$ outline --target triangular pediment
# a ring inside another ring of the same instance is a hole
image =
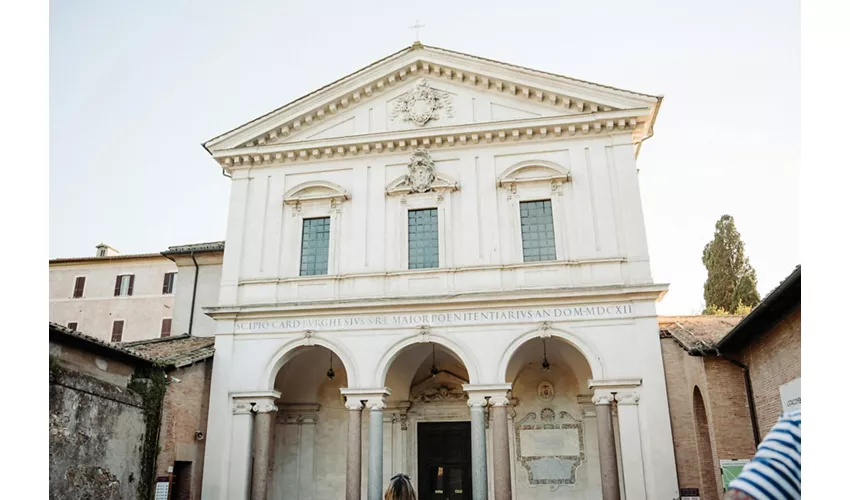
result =
[[[266,145],[401,131],[459,125],[571,114],[578,114],[577,110],[567,110],[482,90],[470,86],[427,76],[403,82],[368,101],[340,112],[308,127],[301,126],[299,131],[267,138]]]
[[[627,91],[437,48],[415,44],[409,47],[205,143],[205,147],[212,152],[290,143],[432,128],[569,115],[587,115],[611,111],[654,107],[659,101],[658,97]]]

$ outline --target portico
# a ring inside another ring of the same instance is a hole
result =
[[[655,308],[667,286],[652,281],[642,219],[636,167],[636,145],[650,134],[659,100],[652,96],[601,86],[416,44],[327,87],[204,144],[232,179],[227,239],[218,305],[205,310],[216,322],[216,359],[213,371],[204,476],[204,498],[313,499],[337,498],[379,500],[393,474],[408,474],[422,499],[672,499],[678,494]]]

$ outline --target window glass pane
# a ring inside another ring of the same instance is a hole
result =
[[[169,294],[173,293],[173,289],[175,277],[175,273],[172,272],[164,274],[164,278],[162,294]]]
[[[300,271],[301,276],[314,275],[326,275],[328,272],[328,265],[330,226],[330,217],[303,219]]]
[[[129,292],[130,275],[125,275],[121,276],[120,295],[123,296],[127,296]]]
[[[434,268],[439,267],[438,213],[436,208],[413,210],[408,211],[408,265],[409,269]]]
[[[556,255],[551,200],[520,202],[521,230],[524,262],[556,260]]]

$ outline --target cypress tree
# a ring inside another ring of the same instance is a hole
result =
[[[742,313],[757,305],[760,300],[758,291],[756,274],[744,252],[744,244],[735,226],[733,216],[723,215],[715,224],[714,239],[706,245],[703,252],[703,262],[709,274],[704,286],[704,298],[706,307],[702,314]]]

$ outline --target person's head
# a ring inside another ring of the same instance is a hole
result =
[[[404,474],[397,474],[391,478],[387,489],[384,496],[384,500],[417,500],[416,494],[409,477]]]

